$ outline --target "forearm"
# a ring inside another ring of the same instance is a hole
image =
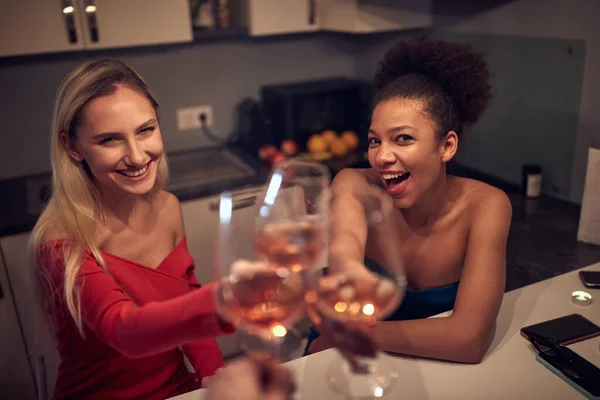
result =
[[[375,338],[383,351],[421,357],[468,363],[477,363],[481,361],[489,346],[491,337],[491,333],[478,331],[471,326],[451,316],[449,317],[432,318],[404,321],[386,321],[378,323],[375,329]]]
[[[344,271],[345,270],[356,263],[364,264],[364,245],[354,233],[350,232],[339,232],[333,235],[332,242],[329,249],[329,266],[331,271],[335,273]]]
[[[135,306],[132,302],[122,302],[114,304],[108,308],[99,325],[99,335],[104,341],[123,354],[132,358],[144,357],[166,351],[196,340],[210,338],[231,332],[233,328],[220,320],[215,311],[212,285],[208,285],[198,290],[163,302],[150,303],[140,307]]]

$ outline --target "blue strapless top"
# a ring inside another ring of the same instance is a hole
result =
[[[459,282],[445,286],[419,290],[406,289],[405,295],[402,302],[397,310],[385,320],[390,321],[418,319],[426,318],[453,309],[458,289]],[[365,265],[374,272],[386,275],[385,272],[377,263],[369,259],[365,259]]]

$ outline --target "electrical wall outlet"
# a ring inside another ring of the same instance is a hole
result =
[[[202,126],[200,118],[202,114],[206,115],[206,126],[211,127],[213,123],[213,109],[211,105],[201,105],[203,106],[198,106],[182,108],[177,110],[177,122],[178,130],[181,131],[200,129]]]

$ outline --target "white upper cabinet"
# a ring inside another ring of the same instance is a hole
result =
[[[430,26],[432,22],[432,0],[318,0],[318,10],[321,29],[335,31],[353,33],[368,33],[419,28]]]
[[[283,34],[316,31],[320,29],[318,18],[318,0],[243,0],[244,14],[250,35],[255,36]]]
[[[64,6],[62,0],[0,0],[0,58],[5,56],[80,50],[84,48],[84,40],[81,35],[81,31],[74,7],[69,8]]]
[[[192,41],[193,37],[191,22],[189,0],[94,0],[80,0],[82,4],[80,11],[83,21],[87,48],[109,48],[171,43]]]
[[[257,0],[242,0],[243,12],[250,35],[257,36],[297,33],[323,30],[353,33],[367,33],[425,27],[431,25],[431,16],[432,0]]]
[[[189,1],[185,0],[15,0],[0,0],[0,57],[91,49],[125,47],[182,42],[189,42],[193,40]]]

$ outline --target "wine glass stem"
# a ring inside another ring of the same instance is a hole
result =
[[[265,339],[267,346],[267,347],[270,351],[270,357],[273,359],[282,361],[281,360],[281,348],[283,340],[282,338],[273,335],[269,335],[269,337]]]
[[[376,359],[378,354],[376,354],[374,358],[363,357],[357,356],[353,358],[352,362],[347,359],[349,373],[351,376],[358,375],[366,375],[371,373],[375,371],[377,363]]]

